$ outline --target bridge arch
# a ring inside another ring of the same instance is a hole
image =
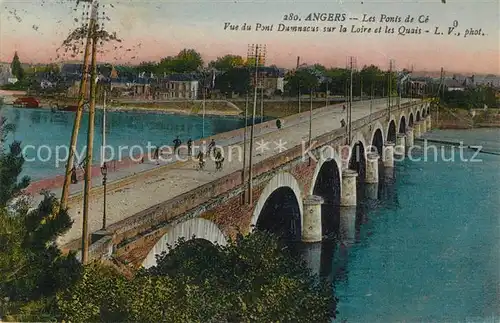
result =
[[[384,128],[380,122],[376,121],[372,131],[370,142],[370,147],[366,150],[371,151],[376,151],[381,157],[384,143]]]
[[[398,129],[397,129],[399,134],[400,133],[405,134],[406,132],[407,125],[406,122],[406,118],[404,114],[402,114],[399,120]]]
[[[322,197],[324,202],[321,206],[321,217],[322,235],[328,235],[333,234],[336,227],[336,220],[339,216],[342,185],[341,160],[340,156],[334,148],[329,146],[328,149],[322,150],[314,173],[309,194]]]
[[[396,142],[396,137],[397,133],[396,128],[396,123],[394,119],[391,119],[387,127],[386,136],[385,135],[386,141],[388,141],[394,143]]]
[[[334,193],[338,193],[340,198],[341,189],[342,171],[341,167],[342,163],[341,157],[333,147],[329,147],[322,150],[318,162],[316,166],[311,185],[309,192],[310,195],[318,195],[323,197],[325,201],[329,200],[329,196],[324,196],[318,192],[321,190],[320,187],[324,187],[326,185],[333,188],[335,190],[336,186],[332,186],[332,180],[334,180],[333,185],[339,184],[338,190]]]
[[[351,151],[348,166],[349,169],[354,170],[358,173],[358,182],[364,182],[366,174],[366,148],[368,147],[362,133],[357,132],[351,143]]]
[[[418,123],[421,119],[420,114],[420,110],[418,110],[416,114],[416,120]]]
[[[212,243],[216,243],[220,245],[227,245],[227,239],[217,225],[213,222],[209,220],[201,218],[194,218],[170,227],[167,231],[158,241],[150,251],[144,260],[142,264],[143,267],[148,268],[155,266],[157,264],[156,260],[156,256],[164,252],[169,252],[169,246],[173,246],[181,238],[185,238],[186,240],[197,239],[201,239],[206,240]]]
[[[302,225],[303,203],[300,185],[293,175],[286,172],[278,172],[268,183],[262,192],[256,205],[252,217],[250,230],[255,230],[257,229],[270,231],[276,234],[292,239],[300,239]]]
[[[409,116],[408,126],[411,127],[413,127],[414,123],[414,116],[412,111]]]

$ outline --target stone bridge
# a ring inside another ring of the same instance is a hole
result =
[[[348,231],[354,220],[352,210],[356,205],[359,197],[356,188],[358,183],[375,184],[379,182],[379,169],[392,171],[395,165],[394,160],[397,155],[404,157],[406,150],[413,145],[413,140],[431,127],[429,102],[414,100],[392,106],[390,110],[386,107],[353,121],[350,141],[347,128],[330,126],[315,134],[311,140],[311,145],[295,142],[293,147],[257,162],[253,167],[253,187],[250,195],[248,187],[248,172],[243,173],[241,169],[236,170],[178,196],[164,201],[109,226],[108,230],[111,234],[95,240],[90,249],[90,259],[111,256],[126,265],[150,267],[156,263],[155,254],[165,251],[181,237],[189,239],[193,237],[223,244],[237,232],[248,233],[256,228],[270,230],[292,239],[299,239],[305,242],[319,242],[331,230],[332,220],[327,213],[330,206],[340,208],[340,228]],[[291,139],[291,131],[286,138]]]

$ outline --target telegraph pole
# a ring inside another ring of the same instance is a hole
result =
[[[89,243],[88,221],[89,211],[89,203],[91,184],[92,157],[94,134],[95,112],[97,78],[96,67],[97,41],[97,35],[95,27],[91,30],[92,42],[91,76],[91,82],[90,84],[91,88],[89,102],[90,100],[89,109],[89,120],[87,138],[87,147],[85,169],[84,196],[83,197],[84,202],[83,209],[82,250],[82,264],[86,265],[88,261]],[[97,0],[94,4],[96,9],[99,7]],[[94,13],[97,15],[97,9]]]
[[[298,94],[297,92],[298,100],[298,113],[301,113],[301,96],[300,89],[301,85],[300,83],[300,79],[298,79]],[[300,56],[297,56],[297,61],[296,72],[297,74],[300,64]]]
[[[205,138],[205,116],[206,98],[206,86],[203,87],[202,108],[202,138]]]
[[[79,98],[77,110],[75,116],[72,133],[70,141],[70,147],[66,166],[64,183],[63,183],[60,208],[63,209],[67,207],[67,201],[69,194],[69,187],[71,179],[71,174],[74,163],[74,155],[76,151],[77,139],[80,127],[85,99],[87,95],[87,86],[89,70],[89,62],[90,50],[92,43],[93,32],[97,24],[97,1],[90,1],[91,11],[90,19],[87,28],[86,45],[84,51],[83,63],[81,72],[82,76],[79,89]]]
[[[261,59],[265,60],[265,45],[255,44],[257,45],[251,45],[252,51],[254,51],[255,64],[254,86],[254,95],[252,117],[252,121],[250,139],[249,165],[248,194],[248,198],[249,204],[251,205],[253,201],[252,197],[253,183],[253,149],[254,131],[256,111],[257,106],[258,84],[258,69]]]
[[[242,184],[245,184],[245,178],[246,162],[247,156],[246,158],[247,144],[247,134],[248,110],[249,100],[248,91],[246,92],[245,113],[245,125],[243,139],[243,146],[244,144],[243,151],[243,157],[242,178]],[[243,204],[245,204],[246,200],[245,196],[243,196]]]
[[[105,152],[106,142],[106,91],[104,91],[103,107],[102,126],[102,141],[101,164],[101,172],[103,176],[102,182],[103,186],[103,213],[102,230],[104,231],[106,228],[106,219],[107,197],[107,169]]]
[[[350,86],[349,95],[348,116],[348,141],[349,145],[351,144],[352,126],[352,111],[353,91],[353,71],[354,71],[353,67],[354,61],[354,57],[350,57]]]
[[[313,90],[311,87],[310,92],[310,101],[309,120],[309,136],[308,145],[309,149],[311,147],[312,137],[312,120],[313,102]],[[311,164],[311,158],[309,158],[309,167]]]
[[[329,92],[328,90],[329,80],[327,80],[326,83],[326,91],[325,95],[326,107],[327,107],[329,102],[328,97]]]
[[[392,91],[392,75],[394,60],[392,59],[390,59],[389,75],[388,80],[388,118],[390,119],[391,109],[392,99],[391,101]]]
[[[260,110],[261,118],[260,122],[262,123],[263,122],[264,114],[263,116],[264,108],[264,86],[262,78],[261,81],[261,100],[260,105],[261,112]]]

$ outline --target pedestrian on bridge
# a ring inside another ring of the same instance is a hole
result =
[[[173,141],[174,143],[174,154],[177,154],[178,152],[179,147],[180,147],[182,142],[181,141],[179,138],[179,136],[177,136],[177,138]]]
[[[221,171],[222,169],[223,163],[225,159],[222,155],[221,151],[219,150],[217,150],[215,154],[215,157],[216,171]]]
[[[188,156],[192,156],[192,146],[193,142],[191,138],[189,138],[188,142],[187,140]]]

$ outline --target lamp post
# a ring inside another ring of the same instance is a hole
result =
[[[107,171],[108,171],[106,162],[105,161],[101,167],[101,173],[103,177],[102,179],[103,191],[103,213],[102,226],[102,230],[105,231],[106,229],[106,217],[107,197],[107,184],[106,186],[107,180]]]

